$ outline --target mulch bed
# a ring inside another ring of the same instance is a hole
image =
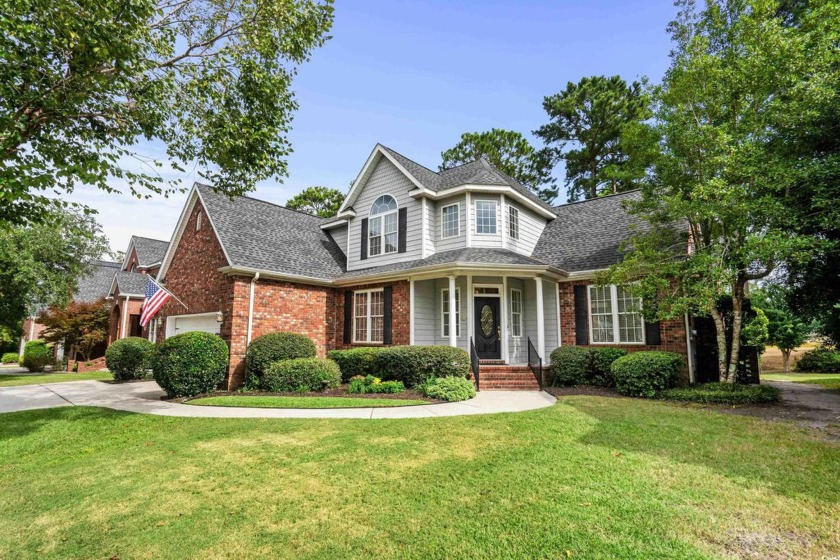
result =
[[[218,391],[187,398],[163,399],[172,402],[178,402],[182,403],[189,400],[207,397],[230,396],[277,396],[300,397],[335,397],[358,398],[385,400],[395,399],[404,400],[417,400],[424,401],[428,403],[437,403],[442,401],[431,399],[427,397],[418,391],[412,389],[408,389],[400,393],[366,393],[362,394],[352,393],[348,393],[346,384],[335,388],[319,392],[273,392],[251,391],[244,392],[240,391]]]

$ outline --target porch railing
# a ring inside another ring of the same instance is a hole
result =
[[[479,375],[480,363],[478,355],[472,337],[470,337],[470,353],[471,367],[475,381],[476,391],[480,391],[479,379]]]
[[[543,390],[544,383],[543,374],[542,359],[539,355],[529,336],[528,338],[528,364],[538,383],[540,390]]]

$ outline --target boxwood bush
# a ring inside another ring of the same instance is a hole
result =
[[[320,358],[299,358],[274,362],[267,369],[261,379],[261,389],[270,392],[298,392],[321,391],[339,386],[341,380],[341,373],[337,364],[332,360]]]
[[[18,363],[20,356],[15,352],[9,352],[3,354],[0,360],[3,364],[7,364]]]
[[[147,339],[139,337],[130,337],[114,341],[107,349],[105,354],[106,364],[116,380],[120,381],[125,380],[141,379],[146,377],[147,371],[152,365],[152,361],[155,351],[155,345]]]
[[[672,387],[676,382],[678,375],[684,364],[683,356],[675,353],[658,351],[641,351],[629,354],[616,360],[612,363],[611,370],[617,391],[623,395],[652,398],[659,392]]]
[[[193,396],[212,391],[225,380],[229,354],[227,344],[216,335],[204,332],[187,332],[166,339],[159,345],[152,361],[153,376],[155,380],[170,398]]]
[[[565,386],[578,385],[587,383],[589,376],[591,357],[590,349],[578,346],[561,346],[553,351],[550,356],[550,369],[554,385],[559,386]]]
[[[362,347],[343,350],[333,350],[328,352],[328,357],[337,363],[341,371],[343,381],[347,381],[354,376],[362,376],[375,375],[375,356],[382,348],[366,347]]]
[[[463,377],[451,377],[436,378],[428,379],[422,386],[422,392],[428,397],[451,402],[463,401],[475,397],[476,391],[473,382]]]
[[[304,335],[290,332],[276,332],[257,337],[251,341],[246,352],[246,386],[254,388],[260,386],[260,380],[271,364],[279,361],[303,358],[313,358],[317,355],[314,342]]]
[[[732,405],[741,404],[761,404],[778,402],[780,398],[780,392],[777,388],[765,385],[746,385],[726,383],[707,383],[684,388],[674,388],[663,391],[659,394],[660,398],[671,400],[704,403],[728,404]]]
[[[828,349],[830,348],[820,347],[806,352],[801,355],[796,362],[795,367],[796,371],[802,372],[825,373],[840,373],[840,351]]]
[[[403,383],[399,381],[383,381],[379,378],[372,375],[366,376],[356,376],[351,379],[347,389],[348,393],[364,394],[367,393],[400,393],[405,391],[405,387]]]
[[[52,352],[43,340],[33,340],[25,343],[22,365],[27,368],[31,372],[42,372],[45,366],[52,364]]]
[[[433,377],[468,377],[470,369],[470,363],[469,356],[465,350],[448,346],[397,346],[380,349],[375,355],[374,364],[375,371],[384,380],[395,380],[403,382],[407,387],[414,387]]]

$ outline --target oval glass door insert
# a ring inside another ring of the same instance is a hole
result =
[[[480,321],[481,329],[484,336],[489,337],[495,332],[494,325],[494,316],[492,307],[486,304],[482,307]]]

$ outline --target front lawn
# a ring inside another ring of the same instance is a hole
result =
[[[840,392],[840,374],[803,373],[761,373],[761,379],[765,381],[790,381],[794,382],[819,385],[825,388],[832,390],[836,392]]]
[[[102,409],[71,407],[0,415],[0,466],[0,558],[556,558],[834,558],[840,549],[837,515],[840,504],[840,449],[786,423],[774,423],[651,401],[572,395],[550,408],[525,413],[403,420],[297,420],[181,418],[139,415]]]
[[[260,408],[288,408],[311,409],[334,408],[355,408],[401,406],[430,404],[428,401],[390,398],[384,399],[366,398],[303,396],[299,397],[289,396],[213,396],[186,401],[186,404],[205,406],[243,407]]]
[[[54,373],[32,374],[4,374],[0,370],[0,387],[56,383],[72,381],[93,380],[113,380],[112,374],[107,371],[97,371],[81,373]]]

